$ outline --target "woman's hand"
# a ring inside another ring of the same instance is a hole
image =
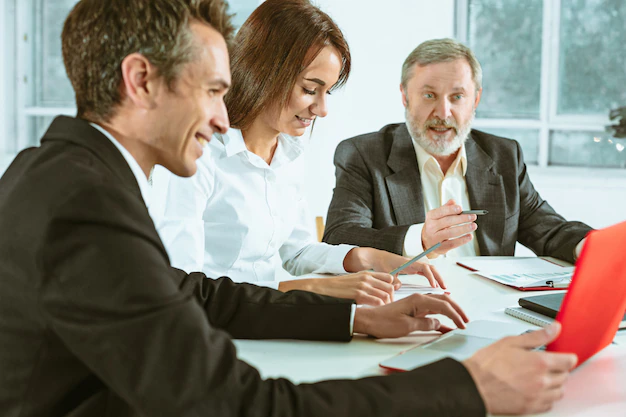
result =
[[[353,248],[346,256],[344,260],[344,269],[348,272],[369,269],[380,272],[390,272],[410,260],[410,258],[405,257],[388,252],[372,248]],[[417,261],[402,271],[402,274],[416,274],[425,276],[432,287],[442,286],[445,290],[446,286],[443,279],[435,267],[427,263],[426,259],[423,261]],[[395,290],[399,288],[401,284],[396,275],[394,279]]]
[[[360,272],[354,274],[325,278],[316,278],[286,281],[280,283],[278,289],[282,291],[288,291],[298,289],[335,297],[351,299],[355,300],[357,304],[361,304],[375,306],[379,306],[393,302],[394,285],[393,284],[394,278],[390,275],[386,273],[370,272]]]

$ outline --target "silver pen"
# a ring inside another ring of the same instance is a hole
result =
[[[459,214],[471,214],[480,215],[484,215],[488,214],[488,211],[486,210],[466,210],[464,211],[463,211]]]
[[[395,275],[397,274],[418,260],[422,258],[430,253],[434,250],[441,246],[441,242],[439,242],[431,247],[425,251],[416,256],[399,267],[390,272],[390,275]]]

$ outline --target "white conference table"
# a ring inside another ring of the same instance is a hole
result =
[[[264,378],[286,378],[296,383],[314,382],[329,379],[352,379],[376,375],[383,375],[387,372],[378,366],[379,362],[411,347],[432,339],[432,335],[415,334],[398,339],[376,339],[356,335],[350,343],[283,340],[265,341],[235,340],[241,359],[256,367]],[[609,346],[574,371],[567,382],[565,396],[561,401],[557,402],[552,410],[541,416],[604,416],[626,416],[626,335],[619,334],[615,343]],[[508,322],[525,323],[504,313],[504,307],[517,305],[517,300],[522,296],[535,295],[543,292],[522,292],[480,277],[466,269],[458,266],[450,259],[441,258],[432,262],[442,274],[453,298],[460,304],[471,320],[482,319]],[[407,281],[422,284],[428,283],[424,278],[410,276]],[[451,321],[444,317],[441,322],[451,325]],[[538,328],[529,323],[528,328]]]

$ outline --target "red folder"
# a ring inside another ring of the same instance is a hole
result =
[[[590,232],[577,262],[573,278],[556,319],[562,324],[562,330],[557,339],[546,347],[550,351],[577,353],[579,365],[612,342],[626,310],[626,222],[607,228]]]

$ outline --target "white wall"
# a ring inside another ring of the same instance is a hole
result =
[[[384,125],[403,121],[404,115],[399,89],[400,69],[405,58],[418,44],[427,39],[454,36],[454,0],[388,0],[384,2],[377,0],[317,0],[317,4],[335,20],[346,36],[352,52],[353,71],[345,88],[332,95],[329,102],[329,116],[317,122],[304,168],[306,197],[309,202],[312,216],[326,216],[335,183],[333,157],[335,148],[341,140],[360,134],[378,130]],[[626,170],[554,169],[541,169],[529,167],[531,179],[543,197],[560,213],[569,219],[583,221],[594,227],[603,227],[626,219]]]
[[[352,72],[347,84],[342,90],[333,93],[329,101],[329,113],[327,117],[316,122],[311,145],[306,154],[305,177],[307,196],[313,216],[321,215],[325,217],[335,183],[333,157],[337,144],[344,139],[360,134],[379,130],[386,124],[404,121],[404,110],[399,89],[401,66],[407,55],[420,43],[431,38],[454,36],[454,0],[387,0],[383,2],[379,0],[318,0],[314,2],[331,16],[342,30],[350,46],[352,55]]]

